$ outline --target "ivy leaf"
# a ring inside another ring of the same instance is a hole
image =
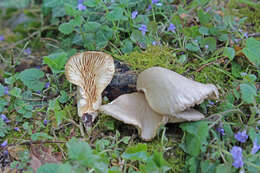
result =
[[[250,61],[251,62],[257,66],[260,66],[260,41],[257,40],[251,37],[246,40],[246,46],[242,51]]]
[[[257,96],[257,91],[255,86],[253,85],[248,84],[246,83],[242,83],[244,84],[240,84],[240,88],[241,96],[242,100],[249,104],[253,103],[252,104],[255,102],[255,96]]]
[[[69,23],[71,22],[67,23],[64,23],[60,25],[58,29],[59,29],[59,31],[66,35],[72,33],[74,29],[74,27],[73,23]]]
[[[225,56],[229,58],[230,60],[234,60],[233,59],[235,56],[235,50],[234,49],[229,47],[225,47],[223,52],[223,56]]]
[[[0,112],[3,112],[4,110],[4,108],[8,103],[5,99],[1,98],[0,99]]]
[[[19,78],[24,84],[25,85],[29,88],[35,91],[41,91],[44,87],[45,83],[40,81],[39,82],[40,78],[44,77],[44,73],[40,70],[35,68],[30,68],[32,69],[27,69],[23,71],[19,74]]]
[[[21,96],[21,92],[22,92],[20,88],[14,87],[14,88],[10,90],[9,94],[12,96],[20,98]]]
[[[199,28],[199,32],[204,35],[209,35],[209,29],[206,27],[202,26]]]
[[[217,166],[216,169],[216,173],[228,173],[232,172],[231,166],[226,164],[221,164]]]
[[[134,146],[132,146],[126,149],[126,150],[122,155],[123,158],[128,160],[135,161],[137,160],[145,162],[147,161],[149,156],[148,155],[147,150],[147,146],[148,145],[144,144],[139,143],[138,145]]]
[[[110,21],[125,20],[129,19],[125,16],[124,15],[124,9],[120,7],[117,7],[115,8],[106,15],[106,18]]]
[[[55,74],[59,73],[63,71],[64,66],[66,63],[68,57],[66,53],[65,52],[62,52],[58,53],[54,53],[47,56],[43,57],[43,63],[48,65],[51,69],[54,74]]]
[[[212,52],[214,52],[216,48],[216,42],[215,38],[211,37],[208,37],[201,40],[201,47],[205,47],[205,45],[208,45],[208,50]]]
[[[46,164],[45,164],[40,167],[37,169],[37,173],[57,173],[59,166],[58,164],[50,163]]]
[[[209,134],[208,132],[209,130],[208,123],[204,121],[197,121],[199,122],[187,123],[181,124],[181,128],[186,134],[185,140],[183,144],[181,144],[181,146],[185,152],[193,156],[197,156],[200,154],[202,147],[203,144],[207,144],[207,138]]]

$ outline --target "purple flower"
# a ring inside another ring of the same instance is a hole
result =
[[[138,13],[138,11],[133,11],[131,14],[131,18],[134,19],[137,17]]]
[[[31,54],[31,50],[32,49],[28,48],[24,50],[24,54],[25,53],[29,55]]]
[[[205,49],[208,49],[210,47],[207,45],[205,45]]]
[[[46,119],[44,119],[43,124],[46,126],[48,122]]]
[[[18,127],[14,127],[15,132],[16,131],[20,131],[20,129]]]
[[[142,24],[141,27],[137,28],[141,31],[142,31],[142,35],[144,36],[148,30],[146,25]]]
[[[45,83],[45,88],[49,88],[50,86],[50,82],[46,82],[48,83]]]
[[[246,32],[243,34],[245,38],[248,38],[248,33]]]
[[[10,123],[11,121],[7,118],[5,114],[1,114],[1,119],[6,123]]]
[[[224,136],[225,134],[225,132],[223,128],[219,127],[218,126],[217,131],[221,136]]]
[[[8,150],[4,150],[3,153],[4,155],[8,155]]]
[[[239,168],[243,167],[243,160],[242,156],[243,158],[242,152],[242,148],[237,146],[233,146],[230,152],[232,155],[234,161],[232,165],[237,168]]]
[[[177,31],[175,31],[176,27],[174,24],[170,23],[168,28],[167,31],[170,31],[174,33]]]
[[[161,1],[159,0],[152,0],[152,4],[156,4],[157,3]]]
[[[257,153],[260,149],[260,144],[258,145],[257,141],[257,137],[253,142],[253,147],[251,151],[251,154],[253,154]]]
[[[4,94],[7,95],[9,94],[9,90],[8,87],[4,87]]]
[[[152,45],[156,46],[154,45],[160,45],[160,41],[154,41],[153,40]]]
[[[79,11],[85,11],[86,10],[86,6],[80,3],[80,5],[79,3],[77,7]]]
[[[241,132],[239,132],[236,134],[235,135],[235,139],[236,139],[241,142],[243,143],[246,142],[247,138],[248,140],[248,135],[246,134],[246,130],[245,130]]]
[[[1,145],[1,147],[6,147],[8,145],[8,141],[6,139]]]
[[[149,11],[153,8],[152,7],[150,4],[146,10]]]
[[[0,35],[0,41],[4,41],[5,40],[4,35]]]

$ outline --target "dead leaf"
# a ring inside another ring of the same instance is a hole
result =
[[[42,145],[31,145],[30,152],[31,150],[30,154],[32,159],[30,162],[30,164],[35,173],[41,165],[48,163],[60,163],[62,159],[62,157],[61,153],[56,153],[52,152],[53,150],[51,146],[47,147],[46,147]]]
[[[26,149],[22,146],[17,145],[15,146],[9,146],[7,149],[12,158],[16,159],[14,160],[19,160],[19,152],[22,152]]]

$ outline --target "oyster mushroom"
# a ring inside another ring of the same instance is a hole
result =
[[[182,119],[193,120],[193,116],[198,121],[198,117],[202,117],[200,113],[194,110],[192,111],[187,109],[193,106],[202,103],[204,99],[210,97],[214,98],[218,98],[218,89],[212,84],[204,84],[194,81],[183,76],[177,73],[167,69],[159,67],[153,67],[148,69],[147,69],[140,73],[137,80],[137,90],[144,92],[146,99],[151,108],[155,111],[160,114],[178,118]]]
[[[77,85],[77,98],[78,116],[83,118],[83,122],[88,123],[93,122],[97,115],[97,111],[101,104],[102,100],[102,93],[104,89],[105,89],[112,79],[115,70],[113,58],[109,55],[105,53],[101,52],[91,51],[86,51],[88,52],[79,53],[71,57],[66,64],[65,69],[65,75],[68,81],[76,85]]]
[[[139,92],[134,92],[136,93],[127,94],[119,96],[119,97],[110,103],[105,105],[102,105],[99,109],[99,111],[111,116],[116,119],[121,121],[127,124],[130,124],[136,126],[142,139],[147,141],[150,140],[155,137],[157,131],[160,126],[160,125],[164,125],[168,121],[168,117],[167,116],[163,116],[157,113],[150,108],[147,102],[143,93]]]

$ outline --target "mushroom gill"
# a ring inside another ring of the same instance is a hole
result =
[[[105,53],[101,52],[91,51],[86,51],[88,52],[79,53],[71,57],[66,64],[65,69],[65,75],[68,81],[76,85],[77,85],[77,100],[78,114],[81,118],[84,115],[91,115],[91,121],[94,121],[97,115],[97,111],[100,106],[102,101],[102,97],[101,95],[103,91],[111,81],[115,70],[113,58],[109,55]]]

